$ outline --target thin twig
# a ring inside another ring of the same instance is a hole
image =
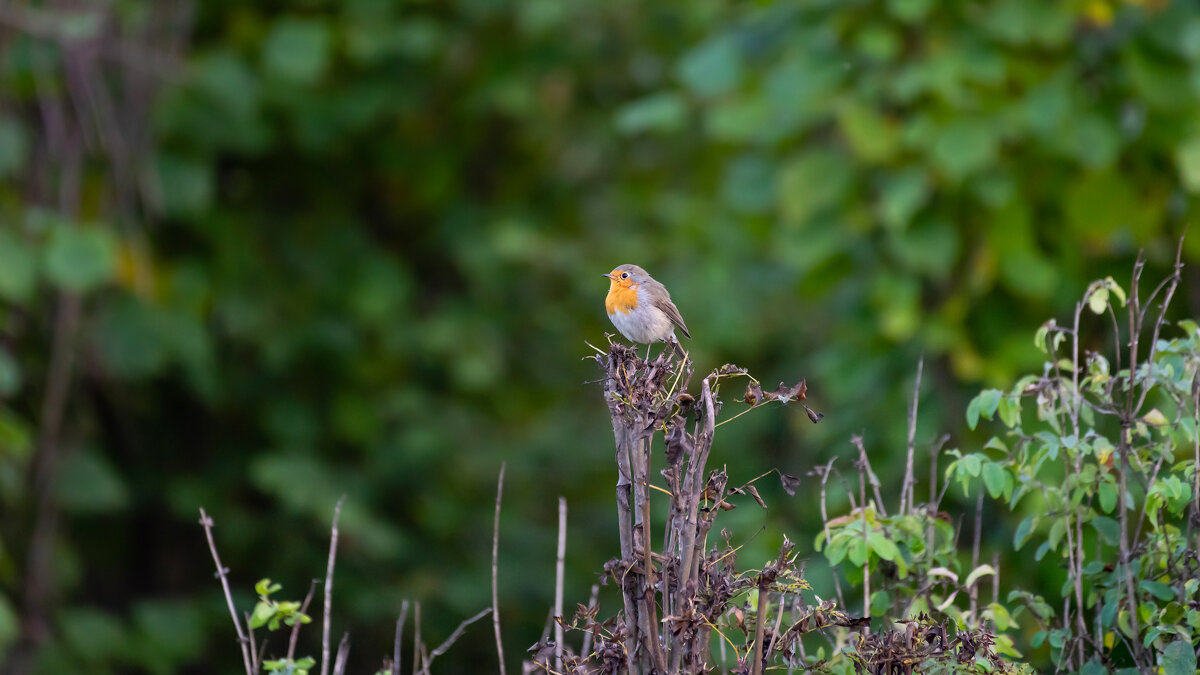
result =
[[[393,648],[392,675],[400,675],[400,667],[402,651],[402,639],[404,626],[409,607],[409,601],[406,599],[402,601],[401,611],[396,623],[395,635]]]
[[[585,630],[580,654],[585,660],[590,653],[593,631],[589,630]],[[588,607],[590,611],[597,606],[598,599],[598,595],[600,587],[599,583],[594,583],[591,588]]]
[[[333,577],[338,539],[339,535],[338,524],[340,513],[345,498],[343,495],[336,504],[332,520],[330,544],[324,590],[323,626],[322,633],[322,653],[321,674],[326,675],[329,667],[329,655],[330,651],[329,636],[333,586]]]
[[[882,517],[886,517],[887,512],[880,493],[880,482],[873,471],[868,457],[864,447],[862,436],[856,434],[851,437],[851,442],[859,449],[860,463],[864,472],[872,487],[878,514]],[[865,493],[863,493],[863,506],[866,507]]]
[[[431,652],[426,659],[423,670],[425,673],[429,673],[433,660],[437,657],[443,654],[460,638],[467,627],[473,623],[488,615],[493,610],[489,607],[482,610],[475,615],[461,622],[459,625],[445,641]]]
[[[423,647],[421,640],[421,604],[418,600],[414,605],[414,652],[412,673],[415,675],[421,671],[421,655]]]
[[[303,622],[298,620],[293,624],[286,658],[288,662],[294,661],[294,654],[298,639],[299,630]],[[302,615],[306,612],[311,601],[315,590],[315,586],[318,580],[313,579],[310,584],[310,588],[298,612]]]
[[[923,369],[923,356],[919,359],[908,416],[908,430],[906,460],[906,467],[902,486],[901,499],[899,510],[900,515],[907,515],[913,507],[914,497],[913,493],[915,484],[914,467],[914,458],[916,425],[920,391]]]
[[[252,656],[252,667],[254,673],[259,673],[263,655],[266,645],[267,640],[264,640],[260,650],[257,644],[254,629],[250,621],[251,617],[249,612],[243,612],[242,617],[247,628],[247,634],[249,642],[249,649]]]
[[[564,497],[560,497],[558,507],[558,540],[556,560],[556,570],[554,622],[555,646],[555,668],[556,672],[562,672],[562,656],[563,628],[562,624],[565,566],[567,515],[567,502]]]
[[[217,569],[217,575],[221,582],[228,608],[235,626],[243,656],[244,665],[247,675],[253,675],[252,661],[249,651],[249,644],[236,610],[227,577],[228,570],[221,564],[212,533],[213,521],[202,506],[200,510],[201,516],[200,523],[204,528],[210,551]]]
[[[347,631],[340,640],[333,670],[333,675],[344,675],[349,653],[349,634]]]
[[[506,462],[502,462],[498,476],[495,505],[492,554],[492,618],[499,665],[499,671],[501,675],[506,675],[506,670],[498,607],[498,552],[499,530],[503,485],[506,467]]]
[[[982,487],[977,497],[972,550],[972,560],[971,569],[974,570],[979,567],[979,560],[982,524],[982,512],[984,491]],[[977,602],[978,594],[978,582],[976,581],[969,590],[969,611],[974,621],[978,624],[978,606]]]

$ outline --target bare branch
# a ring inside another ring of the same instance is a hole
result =
[[[323,627],[322,634],[322,656],[321,673],[324,675],[328,672],[330,647],[329,642],[329,636],[333,586],[333,576],[339,532],[338,525],[340,513],[345,498],[343,495],[336,504],[332,520],[330,545],[324,591]]]
[[[558,540],[556,560],[556,570],[554,622],[555,644],[555,670],[562,673],[563,609],[567,516],[567,502],[564,497],[560,497],[558,507]]]
[[[289,645],[286,658],[290,662],[294,660],[294,654],[302,621],[297,620],[293,625],[289,641]],[[300,614],[305,614],[313,596],[315,589],[315,585],[319,581],[315,579],[310,582],[310,588],[305,598],[299,611]]]
[[[201,516],[200,523],[204,528],[210,551],[217,569],[217,575],[221,582],[227,603],[238,637],[239,644],[243,654],[244,665],[247,675],[253,675],[252,661],[249,650],[249,644],[236,610],[227,577],[227,569],[221,564],[212,533],[213,522],[202,506],[200,510]]]
[[[391,675],[400,675],[400,666],[402,651],[402,637],[405,622],[409,608],[409,602],[406,598],[402,603],[401,611],[396,623],[395,637],[394,639]]]
[[[915,438],[918,407],[924,360],[922,355],[919,361],[908,416],[908,428],[906,466],[902,487],[899,514],[906,515],[912,510],[914,498],[913,491],[915,486],[914,465]]]
[[[506,675],[506,670],[498,607],[498,547],[502,492],[506,467],[506,463],[502,462],[497,482],[493,535],[492,558],[492,616],[495,640],[497,650],[500,675]]]
[[[468,626],[488,615],[493,610],[489,607],[482,610],[475,615],[461,622],[452,634],[439,646],[429,653],[425,661],[423,672],[428,673],[432,663],[435,658],[445,653],[461,636]]]

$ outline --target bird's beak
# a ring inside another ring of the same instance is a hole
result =
[[[611,279],[615,278],[614,277],[612,273],[605,273],[601,275],[604,277],[606,277]]]

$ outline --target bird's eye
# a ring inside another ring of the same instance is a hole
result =
[[[623,279],[630,277],[628,272],[625,272],[621,275]]]

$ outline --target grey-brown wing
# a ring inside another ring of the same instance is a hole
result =
[[[690,334],[680,313],[673,303],[669,298],[669,294],[663,286],[657,282],[655,282],[662,291],[661,297],[664,298],[656,301],[657,307],[664,312],[671,321],[674,324],[681,330],[686,337],[690,338]]]

